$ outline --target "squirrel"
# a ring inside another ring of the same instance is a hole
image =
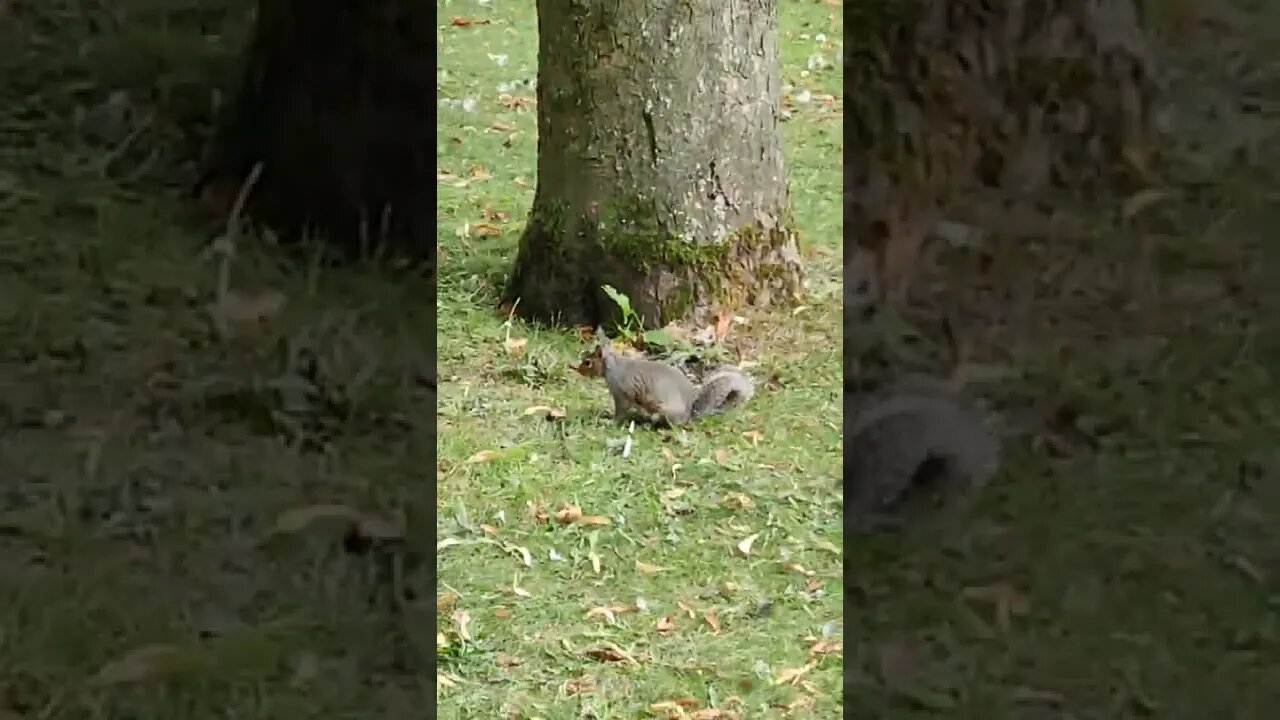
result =
[[[844,480],[846,491],[851,491],[854,526],[861,530],[898,529],[902,521],[893,513],[911,501],[917,490],[934,490],[943,495],[976,491],[996,473],[1000,462],[1000,445],[994,433],[987,427],[981,414],[962,400],[947,382],[932,377],[909,375],[870,392],[845,394],[845,423]]]
[[[614,352],[601,334],[602,340],[595,349],[584,355],[578,365],[570,365],[571,369],[586,377],[603,377],[614,400],[614,420],[621,423],[634,416],[658,426],[673,426],[726,411],[749,400],[754,395],[754,384],[750,377],[737,368],[721,368],[707,375],[700,385],[696,385],[678,368],[659,362],[641,358],[625,357]]]

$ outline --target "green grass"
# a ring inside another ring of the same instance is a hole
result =
[[[780,673],[805,667],[818,640],[838,641],[841,633],[841,515],[833,485],[840,469],[839,308],[841,112],[828,102],[798,103],[784,127],[790,182],[810,273],[808,308],[797,315],[756,315],[731,334],[761,389],[750,405],[676,433],[637,429],[631,456],[625,460],[607,444],[627,434],[606,419],[611,406],[604,383],[587,381],[566,368],[587,347],[572,332],[506,325],[496,302],[532,198],[536,156],[536,109],[503,102],[502,93],[533,99],[523,82],[536,77],[536,22],[531,3],[441,3],[439,13],[491,22],[443,30],[440,42],[440,266],[439,537],[449,543],[438,555],[442,631],[441,670],[453,685],[438,692],[440,718],[609,718],[664,716],[647,706],[681,700],[738,711],[744,717],[783,716],[838,717],[841,691],[840,652],[823,653],[796,684],[777,683]],[[805,70],[810,55],[839,60],[840,9],[823,4],[783,2],[783,81],[815,96],[841,94],[839,69]],[[558,524],[553,516],[566,502],[611,522],[607,525]],[[610,644],[638,658],[634,664],[596,660],[589,651]],[[748,536],[757,536],[747,558],[734,547]],[[564,410],[564,418],[547,421],[540,405]],[[508,353],[507,336],[528,343]],[[620,607],[612,619],[597,609]],[[535,520],[533,507],[553,518]]]
[[[431,360],[431,312],[419,300],[430,291],[420,280],[391,281],[371,267],[321,272],[297,265],[248,237],[231,267],[231,288],[240,293],[283,292],[288,302],[259,335],[219,340],[205,308],[215,297],[218,264],[199,253],[220,228],[198,223],[179,194],[183,162],[197,146],[184,136],[193,118],[207,121],[216,89],[231,87],[253,3],[163,3],[140,1],[105,5],[77,2],[26,4],[0,22],[0,339],[0,578],[0,716],[30,718],[400,718],[429,699],[431,516],[422,488],[431,478],[433,401],[416,380]],[[324,527],[267,542],[281,512],[332,502],[379,516],[403,512],[419,562],[405,574],[418,596],[397,618],[369,599],[382,585],[373,558],[345,554],[335,534]],[[177,655],[154,661],[136,686],[92,683],[100,669],[150,645],[170,646]],[[100,105],[114,89],[127,91],[136,111],[121,133],[95,133],[77,114]]]
[[[1004,373],[973,388],[1023,432],[1007,441],[1004,470],[969,514],[937,517],[904,535],[856,544],[847,555],[846,661],[851,677],[845,695],[850,718],[1270,718],[1280,697],[1280,585],[1280,496],[1276,489],[1280,350],[1275,341],[1277,244],[1276,161],[1280,156],[1275,107],[1251,112],[1229,97],[1276,97],[1275,5],[1262,17],[1245,16],[1233,30],[1186,34],[1156,45],[1169,85],[1171,132],[1161,149],[1174,163],[1166,200],[1123,227],[1110,215],[1086,218],[1097,231],[1082,239],[1048,238],[943,255],[942,269],[922,280],[923,287],[945,275],[944,302],[955,309],[974,361]],[[1256,165],[1243,164],[1240,146],[1251,146]]]

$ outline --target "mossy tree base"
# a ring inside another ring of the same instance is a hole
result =
[[[249,198],[248,213],[292,239],[315,234],[340,256],[351,257],[383,250],[435,263],[434,175],[434,8],[409,0],[385,0],[375,3],[352,3],[339,0],[260,0],[256,31],[250,47],[241,85],[222,115],[203,168],[200,191],[223,196],[234,194],[259,162],[264,166]]]
[[[780,139],[776,0],[691,5],[675,0],[613,0],[581,4],[539,0],[538,188],[504,298],[519,302],[517,313],[529,320],[592,325],[617,319],[617,309],[600,288],[607,284],[626,294],[646,325],[654,326],[681,319],[704,320],[714,311],[797,298],[803,282]]]

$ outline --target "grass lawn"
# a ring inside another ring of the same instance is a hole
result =
[[[1274,4],[1265,11],[1203,10],[1227,22],[1203,31],[1172,28],[1159,49],[1171,101],[1170,136],[1160,148],[1174,163],[1164,199],[1122,224],[1114,214],[1088,218],[1083,236],[992,248],[985,263],[972,251],[946,255],[946,302],[956,309],[975,361],[999,377],[972,387],[1022,431],[1008,440],[1004,470],[968,516],[940,516],[904,535],[853,544],[846,556],[845,661],[851,675],[845,693],[849,717],[1019,718],[1272,718],[1280,693],[1280,478],[1277,316],[1277,160],[1280,156]],[[1201,10],[1183,2],[1183,20]]]
[[[565,366],[587,347],[572,331],[506,325],[495,303],[531,203],[536,163],[536,114],[528,81],[536,78],[536,20],[531,3],[438,3],[440,15],[487,21],[440,31],[440,57],[439,506],[441,632],[439,712],[441,718],[604,718],[680,716],[675,708],[718,708],[755,716],[838,717],[841,691],[841,504],[833,487],[840,468],[840,160],[842,117],[838,66],[840,50],[840,8],[818,3],[782,2],[783,74],[792,113],[784,128],[793,197],[811,274],[807,309],[795,315],[753,316],[729,336],[761,388],[750,405],[676,433],[637,429],[629,459],[608,447],[625,433],[603,417],[612,408],[604,383],[580,378]],[[556,521],[566,503],[604,524]],[[545,406],[564,411],[564,418],[548,421]],[[748,556],[736,547],[754,537]]]
[[[181,132],[209,114],[216,88],[231,88],[254,3],[134,2],[105,4],[55,1],[7,6],[0,20],[0,489],[0,717],[29,719],[410,718],[431,698],[430,503],[433,401],[420,382],[432,359],[430,289],[423,280],[394,280],[371,268],[316,271],[246,238],[230,268],[230,285],[243,310],[264,309],[268,321],[255,331],[241,311],[230,339],[221,340],[208,310],[218,283],[217,263],[200,253],[220,227],[200,222],[180,196],[184,162],[198,146]],[[331,505],[405,524],[420,560],[401,575],[417,596],[391,613],[379,560],[345,553],[332,524],[317,520],[298,533],[289,527]],[[105,102],[117,90],[133,112],[115,121]]]

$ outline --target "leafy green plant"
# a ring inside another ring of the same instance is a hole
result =
[[[610,285],[602,285],[602,289],[619,308],[622,313],[622,323],[616,327],[617,333],[634,345],[638,339],[641,345],[671,348],[674,343],[669,333],[662,329],[655,329],[645,330],[642,321],[634,309],[628,297]]]

